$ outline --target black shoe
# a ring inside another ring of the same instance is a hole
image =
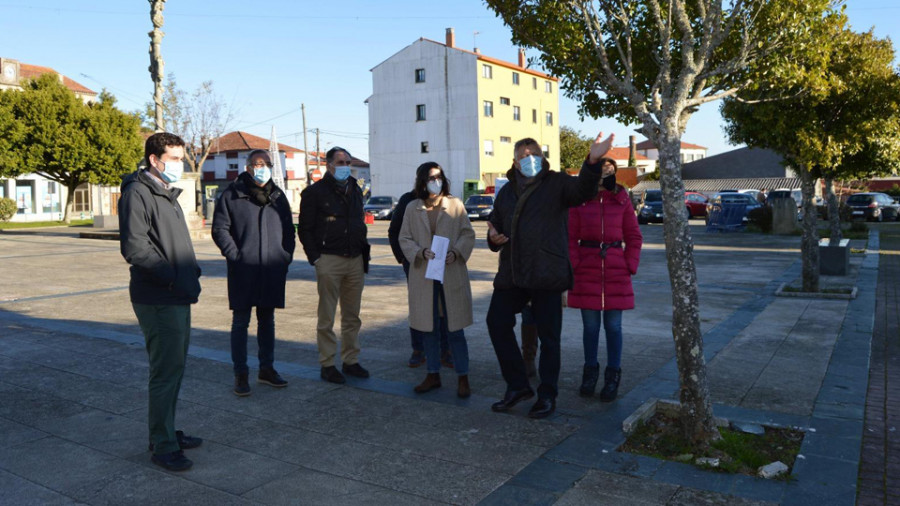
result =
[[[333,383],[340,384],[344,384],[346,380],[344,376],[339,372],[335,366],[330,366],[321,368],[320,377],[324,380]]]
[[[617,392],[621,378],[621,368],[616,368],[606,367],[604,373],[604,385],[600,393],[600,400],[603,402],[612,402],[617,396]]]
[[[179,451],[158,455],[152,455],[151,460],[153,463],[164,468],[169,471],[178,472],[187,470],[191,468],[193,464],[193,462],[185,457],[183,451],[179,449]]]
[[[176,439],[179,446],[181,450],[192,449],[199,447],[203,441],[201,438],[185,435],[183,431],[177,430],[176,433]],[[149,451],[154,451],[154,445],[151,441],[149,444]]]
[[[289,383],[282,378],[274,368],[269,367],[265,368],[261,368],[258,375],[258,383],[266,384],[277,388],[286,387]]]
[[[238,396],[249,396],[251,392],[248,381],[248,373],[244,373],[235,375],[235,383],[233,393]]]
[[[538,419],[547,417],[555,412],[555,399],[539,398],[529,411],[528,416],[531,418]]]
[[[507,412],[514,406],[521,401],[529,399],[534,396],[534,391],[529,387],[519,390],[511,390],[506,392],[503,399],[491,405],[491,409],[495,412]]]
[[[598,364],[594,366],[589,366],[585,365],[583,369],[582,383],[579,389],[579,395],[583,397],[589,397],[594,395],[596,387],[599,377],[600,365]]]
[[[349,365],[345,364],[342,365],[342,370],[344,374],[355,377],[360,378],[369,378],[370,376],[369,372],[365,369],[358,363],[354,363]]]

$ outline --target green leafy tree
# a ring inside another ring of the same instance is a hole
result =
[[[579,169],[594,139],[582,135],[573,128],[563,125],[560,129],[560,161],[562,169]]]
[[[668,267],[673,294],[673,334],[680,380],[681,423],[685,436],[700,448],[719,437],[713,420],[703,349],[692,238],[684,210],[684,186],[681,176],[680,141],[689,120],[701,105],[735,94],[764,72],[773,73],[790,82],[805,78],[805,68],[795,62],[798,52],[816,52],[813,28],[822,21],[830,0],[708,0],[684,1],[636,0],[624,2],[581,0],[485,0],[512,30],[514,43],[539,50],[541,63],[549,73],[562,77],[566,95],[579,103],[582,116],[613,117],[625,123],[639,123],[642,133],[660,149],[660,177],[666,221],[664,225]]]
[[[62,84],[55,74],[46,74],[24,84],[22,91],[11,89],[0,92],[0,177],[16,177],[24,174],[35,173],[68,188],[65,210],[65,222],[70,223],[75,188],[84,183],[109,184],[120,184],[122,175],[133,170],[142,156],[142,140],[139,134],[140,120],[138,116],[122,112],[116,108],[114,98],[106,92],[101,93],[98,102],[86,104]],[[14,128],[6,123],[10,120],[18,124]]]
[[[895,171],[900,165],[900,80],[892,67],[894,53],[890,41],[876,39],[872,33],[856,33],[844,28],[843,17],[841,23],[832,26],[831,42],[822,46],[821,51],[826,56],[824,69],[816,86],[807,88],[764,78],[738,95],[725,101],[722,108],[727,133],[732,141],[774,150],[783,156],[799,173],[803,195],[803,213],[801,250],[803,290],[813,292],[819,291],[819,273],[817,216],[814,198],[816,178],[825,178],[832,231],[830,240],[841,240],[837,199],[833,196],[834,179],[862,179]],[[775,89],[794,98],[779,102],[752,103],[760,88]]]

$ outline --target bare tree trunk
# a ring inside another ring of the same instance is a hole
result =
[[[802,269],[802,291],[807,292],[819,292],[819,257],[816,208],[814,202],[814,191],[815,179],[807,166],[801,166],[799,172],[801,177],[802,205],[803,219],[801,224],[802,232],[801,247]]]
[[[838,200],[834,192],[834,183],[832,178],[826,176],[825,180],[826,200],[828,212],[828,216],[830,225],[830,233],[829,246],[838,246],[842,238],[842,234],[840,220],[840,208]]]
[[[165,130],[165,126],[163,116],[163,91],[164,61],[161,54],[161,43],[164,33],[161,29],[163,25],[163,12],[164,6],[166,0],[148,0],[151,5],[151,19],[154,27],[152,31],[148,33],[151,40],[150,45],[150,65],[149,69],[154,85],[155,123],[155,132],[161,132]]]
[[[660,184],[662,189],[665,219],[664,223],[667,263],[671,282],[673,311],[672,329],[680,381],[681,423],[685,437],[699,448],[704,448],[720,437],[715,425],[710,398],[700,323],[696,269],[693,254],[693,244],[684,207],[684,186],[680,174],[680,137],[664,137],[662,132],[659,137],[660,159]]]
[[[70,181],[66,184],[67,192],[63,222],[67,225],[71,224],[74,205],[74,195],[77,187],[80,183]]]

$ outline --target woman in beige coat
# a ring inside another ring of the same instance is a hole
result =
[[[467,398],[471,392],[468,381],[468,351],[463,329],[473,323],[471,289],[466,264],[474,248],[475,235],[462,202],[449,194],[450,183],[438,163],[428,162],[418,167],[414,191],[417,198],[406,207],[399,240],[404,255],[410,263],[408,287],[410,327],[425,333],[424,341],[427,371],[426,379],[414,389],[418,393],[423,393],[440,387],[440,344],[441,326],[446,333],[458,378],[458,397]],[[425,278],[428,261],[436,257],[431,248],[433,236],[447,237],[449,241],[442,284]]]

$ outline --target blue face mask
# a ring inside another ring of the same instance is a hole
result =
[[[183,162],[174,162],[168,161],[164,163],[164,171],[161,172],[161,177],[168,183],[175,183],[182,177],[184,164]]]
[[[264,184],[271,179],[271,169],[268,167],[257,167],[253,173],[253,179],[260,184]]]
[[[542,157],[533,155],[529,155],[519,160],[520,172],[526,177],[533,177],[541,171],[542,167]]]
[[[346,181],[351,174],[351,170],[350,166],[336,166],[335,169],[334,176],[336,180],[341,182]]]

